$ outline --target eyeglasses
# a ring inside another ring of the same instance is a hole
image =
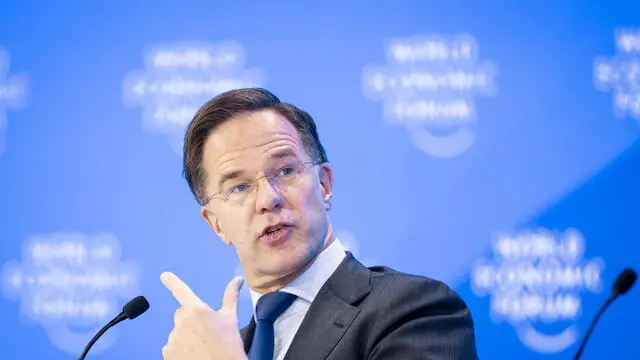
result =
[[[216,199],[222,200],[226,202],[238,205],[244,205],[250,202],[254,197],[258,188],[258,181],[263,178],[267,179],[271,186],[283,192],[298,186],[308,170],[321,163],[315,162],[306,162],[304,163],[293,163],[280,168],[277,171],[266,174],[251,181],[242,181],[232,182],[228,185],[224,185],[224,187],[221,191],[206,198],[202,205],[207,205],[211,200]]]

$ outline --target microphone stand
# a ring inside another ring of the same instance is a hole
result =
[[[574,360],[578,360],[581,356],[584,350],[590,336],[596,324],[601,316],[612,302],[614,301],[618,294],[612,294],[603,305],[598,312],[591,322],[590,325],[580,346],[574,357]]]
[[[125,313],[121,313],[116,317],[108,323],[96,334],[86,346],[78,360],[84,360],[86,356],[91,348],[100,337],[109,329],[119,323],[127,319],[127,315]]]

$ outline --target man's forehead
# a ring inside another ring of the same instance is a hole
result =
[[[249,170],[255,168],[260,168],[270,164],[277,164],[283,161],[294,160],[301,160],[305,156],[296,147],[285,145],[281,145],[258,152],[251,157],[249,153],[247,156],[232,156],[226,157],[220,161],[216,162],[213,166],[217,172],[229,169],[238,170]]]
[[[262,147],[271,141],[275,141],[281,139],[287,139],[299,146],[300,138],[298,132],[291,122],[279,113],[271,110],[263,110],[252,112],[239,114],[229,119],[218,126],[208,135],[205,146],[205,152],[218,153],[222,153]]]
[[[246,170],[251,172],[254,167],[262,167],[266,161],[272,161],[285,155],[301,158],[304,158],[306,153],[299,134],[297,130],[289,120],[274,110],[261,110],[237,115],[223,123],[210,133],[205,142],[202,164],[209,181],[215,181],[223,173]]]
[[[301,158],[305,156],[306,152],[303,146],[296,137],[289,134],[276,133],[271,136],[266,137],[261,141],[248,141],[244,144],[233,147],[224,147],[215,145],[215,137],[206,145],[203,159],[203,166],[215,171],[230,166],[234,166],[245,164],[249,166],[254,164],[258,165],[266,161],[277,160],[285,158]]]
[[[276,111],[269,109],[239,113],[228,119],[219,125],[210,135],[218,135],[223,136],[252,134],[257,135],[264,133],[295,133],[296,130],[293,124],[284,116]]]

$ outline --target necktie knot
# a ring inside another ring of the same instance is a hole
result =
[[[256,320],[264,320],[272,323],[292,304],[296,297],[295,295],[288,293],[276,291],[263,295],[258,301],[256,307]]]

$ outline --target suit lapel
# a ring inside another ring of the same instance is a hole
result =
[[[353,258],[352,254],[347,251],[347,256],[321,289],[311,305],[285,356],[285,360],[293,359],[322,360],[326,358],[352,324],[361,309],[352,305],[370,292],[370,274],[369,270]]]
[[[244,346],[245,353],[249,354],[248,353],[250,349],[253,338],[255,331],[256,325],[254,317],[252,315],[252,317],[249,324],[244,328],[240,330],[241,337],[243,342]]]

